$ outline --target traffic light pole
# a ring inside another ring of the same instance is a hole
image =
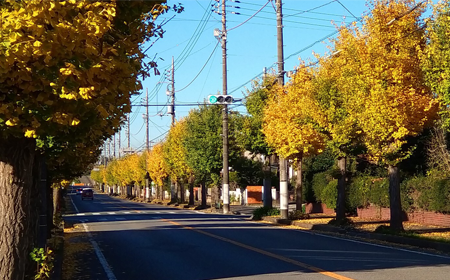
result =
[[[223,213],[225,214],[229,213],[230,209],[229,200],[229,173],[228,142],[228,109],[226,103],[223,107],[222,117],[223,123],[223,174],[223,185],[222,189],[223,197]],[[222,0],[222,51],[223,73],[223,90],[222,94],[227,96],[227,64],[226,41],[227,37],[226,24],[226,6],[225,4],[226,0]]]

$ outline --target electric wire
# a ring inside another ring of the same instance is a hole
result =
[[[357,20],[361,22],[361,18],[355,16],[346,6],[341,3],[341,1],[337,0],[335,1],[340,4],[349,14]]]
[[[309,10],[301,11],[297,13],[288,15],[283,15],[284,18],[297,15],[310,12],[317,9],[321,8],[333,3],[334,2],[338,1],[337,0],[333,0],[331,1],[326,3],[310,9]]]
[[[324,15],[338,17],[342,17],[342,15],[329,13],[318,12],[314,11],[317,7],[307,10],[308,11],[296,9],[285,7],[287,6],[283,5],[283,10],[286,11],[290,11],[297,12],[301,14],[306,12],[312,14]],[[259,6],[259,4],[246,2],[245,1],[241,1],[241,4],[251,5],[255,6]],[[283,17],[290,16],[292,15],[283,15]],[[276,12],[276,9],[274,5],[273,7],[275,12]],[[328,3],[326,4],[331,4],[333,1]],[[272,3],[273,6],[273,1],[271,1]],[[337,0],[333,0],[335,1]]]
[[[144,121],[141,127],[137,133],[131,133],[132,135],[136,135],[140,133],[143,128],[145,124],[145,123]]]
[[[204,69],[210,60],[213,55],[216,51],[217,47],[219,44],[219,40],[218,40],[213,50],[207,60],[202,67],[195,77],[187,85],[181,89],[174,92],[178,92],[182,91],[191,85],[198,77]]]
[[[204,30],[209,19],[211,17],[212,11],[205,10],[205,13],[203,14],[202,19],[196,28],[188,43],[182,51],[177,59],[177,61],[175,61],[175,65],[177,69],[182,65],[187,57],[195,46]],[[208,5],[209,7],[213,1],[211,0]]]
[[[284,20],[283,23],[291,23],[304,25],[311,26],[325,27],[330,28],[334,28],[333,26],[329,25],[325,25],[314,23],[301,22],[297,21],[289,20]],[[263,19],[268,20],[273,20],[273,18],[259,16],[255,16],[255,18]],[[244,14],[240,14],[245,16],[249,16],[251,15]]]
[[[243,22],[240,24],[234,27],[227,30],[227,32],[228,32],[241,26],[250,20],[265,8],[271,0],[268,0],[259,10]]]

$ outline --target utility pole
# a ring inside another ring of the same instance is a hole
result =
[[[110,159],[111,155],[111,139],[108,139],[107,146],[108,144],[107,148],[108,146],[108,161]]]
[[[113,138],[113,157],[115,160],[116,156],[116,136],[114,133]]]
[[[104,156],[103,161],[104,159],[104,165],[106,168],[107,164],[107,143],[105,140],[104,145],[103,152]]]
[[[278,83],[280,86],[284,86],[284,64],[283,41],[283,34],[282,11],[282,0],[276,0],[277,27],[277,41],[278,63]],[[281,219],[288,219],[288,208],[289,204],[288,191],[287,160],[282,157],[279,158],[280,180],[280,209]]]
[[[229,213],[230,209],[229,200],[229,170],[228,131],[228,109],[225,103],[222,110],[223,132],[223,171],[222,169],[223,181],[222,191],[223,195],[223,213],[225,214]],[[227,96],[227,54],[226,45],[227,41],[226,18],[226,0],[222,0],[222,30],[221,34],[222,46],[222,55],[223,77],[223,87],[222,94]]]
[[[146,123],[146,149],[148,152],[149,148],[149,107],[148,88],[146,88],[146,119],[145,117]]]
[[[128,124],[127,135],[128,133],[127,138],[127,146],[129,152],[130,149],[130,127],[131,119],[130,121],[131,117],[131,113],[129,113],[128,116]]]
[[[121,150],[120,152],[121,148],[121,128],[120,126],[118,133],[118,156],[120,160],[121,154]]]
[[[174,57],[172,57],[172,78],[171,76],[172,88],[171,96],[172,102],[172,127],[175,123],[175,88],[174,71]]]

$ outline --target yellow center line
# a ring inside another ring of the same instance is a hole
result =
[[[355,280],[352,278],[347,277],[328,271],[324,270],[320,268],[303,263],[286,257],[279,255],[263,250],[247,245],[233,240],[219,236],[191,227],[182,225],[180,223],[165,219],[161,219],[161,220],[186,229],[192,230],[199,233],[230,243],[235,245],[258,253],[280,260],[297,266],[303,268],[316,272],[334,279],[343,280]]]

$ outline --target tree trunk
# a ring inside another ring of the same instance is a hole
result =
[[[345,212],[346,190],[346,159],[345,157],[341,157],[339,158],[338,159],[338,166],[340,173],[338,180],[337,200],[336,207],[336,222],[340,222],[344,221],[345,217]]]
[[[268,208],[272,208],[272,204],[273,200],[272,198],[271,173],[271,156],[269,156],[269,166],[263,166],[264,179],[263,180],[263,191],[264,189],[263,196],[263,206]]]
[[[296,210],[298,211],[302,211],[303,213],[302,207],[303,199],[302,195],[303,191],[302,178],[302,158],[301,156],[297,162],[297,169],[296,188]]]
[[[179,184],[180,190],[180,203],[185,203],[185,189],[184,185],[185,181],[184,182]]]
[[[60,228],[60,223],[62,218],[61,213],[61,187],[59,186],[54,188],[53,189],[53,225],[58,228],[59,226]]]
[[[194,182],[193,178],[190,178],[189,181],[189,205],[193,205],[195,204],[194,199]]]
[[[24,279],[25,273],[25,267],[29,259],[29,254],[33,245],[32,243],[34,234],[33,229],[33,221],[30,221],[31,212],[37,210],[32,208],[32,199],[37,199],[31,195],[37,193],[32,188],[37,186],[33,182],[33,170],[35,150],[35,139],[19,139],[10,137],[6,139],[0,138],[0,228],[0,279],[19,280]]]
[[[400,187],[400,180],[399,176],[398,167],[396,166],[388,165],[389,183],[390,207],[390,226],[392,229],[402,231],[403,229],[403,223],[401,202]]]
[[[171,203],[175,203],[177,200],[177,187],[176,182],[170,181],[170,201]]]
[[[202,183],[201,196],[201,206],[202,208],[206,208],[207,204],[207,194],[206,183],[206,179],[204,179]]]

